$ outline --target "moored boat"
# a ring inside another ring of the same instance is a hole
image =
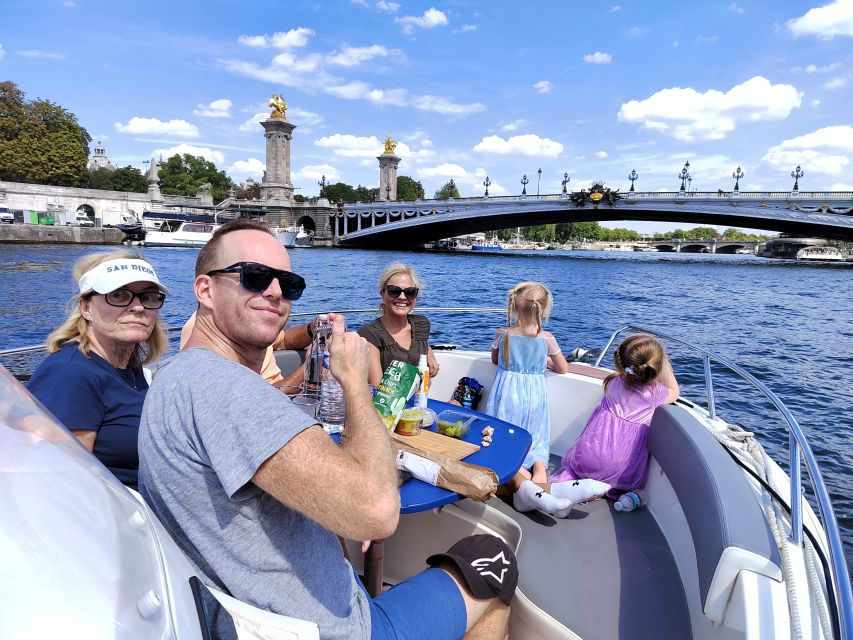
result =
[[[575,517],[559,521],[538,512],[520,514],[496,497],[483,504],[465,500],[432,511],[402,516],[397,533],[385,543],[385,581],[391,585],[421,570],[424,558],[467,534],[490,532],[503,536],[517,551],[521,574],[510,622],[510,638],[744,638],[850,638],[853,631],[853,604],[838,529],[821,473],[802,430],[779,398],[741,367],[713,353],[670,337],[660,337],[695,350],[705,364],[705,407],[685,398],[656,412],[647,442],[651,453],[647,508],[628,514],[616,512],[606,500],[576,506]],[[14,452],[7,458],[8,483],[0,483],[0,506],[13,526],[0,530],[0,540],[15,559],[0,582],[0,592],[13,614],[0,618],[0,637],[19,637],[41,610],[60,611],[63,628],[43,619],[41,629],[112,629],[119,624],[159,633],[165,627],[173,631],[161,637],[200,638],[189,582],[193,569],[146,506],[119,485],[64,431],[38,410],[21,387],[0,370],[0,396],[15,408],[0,416],[0,451]],[[807,465],[821,520],[802,496],[799,472],[792,477],[766,456],[754,437],[717,415],[710,362],[727,369],[756,389],[755,411],[768,402],[779,410],[789,431],[791,460]],[[573,364],[567,374],[546,373],[552,425],[551,451],[554,462],[579,435],[602,394],[602,362],[621,331],[640,329],[626,326],[611,337],[594,366]],[[489,352],[436,351],[442,372],[430,388],[430,397],[446,400],[460,376],[475,376],[488,390],[496,376]],[[263,627],[264,619],[289,626],[297,637],[318,637],[308,621],[291,621],[227,599],[226,604]],[[356,569],[362,568],[356,542],[348,547]],[[141,588],[138,608],[123,606]],[[100,530],[98,549],[87,543]],[[75,554],[55,553],[71,545]],[[280,352],[282,364],[294,353]]]
[[[173,220],[164,220],[158,229],[150,229],[145,232],[144,247],[176,247],[199,248],[204,246],[210,239],[215,231],[221,225],[208,222],[192,222]]]
[[[844,254],[836,247],[828,246],[808,246],[799,250],[796,255],[796,260],[801,261],[843,262],[845,258]]]
[[[307,248],[313,246],[314,232],[310,230],[306,230],[301,224],[296,236],[294,246],[300,248]]]

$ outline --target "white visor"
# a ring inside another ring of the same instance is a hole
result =
[[[117,259],[104,262],[86,272],[79,280],[79,289],[81,296],[93,292],[101,294],[106,294],[133,282],[149,282],[155,284],[162,293],[168,294],[168,290],[159,280],[152,266],[146,261],[139,259]]]

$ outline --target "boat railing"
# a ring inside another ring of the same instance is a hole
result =
[[[712,420],[716,418],[716,406],[711,366],[712,362],[718,363],[731,371],[762,393],[780,413],[788,427],[789,437],[789,460],[791,528],[790,541],[798,546],[802,545],[803,531],[801,462],[805,462],[819,510],[830,553],[831,579],[835,592],[841,619],[842,638],[847,639],[853,638],[853,609],[850,579],[847,571],[840,532],[827,487],[810,445],[801,427],[779,397],[764,384],[740,366],[724,357],[709,351],[702,347],[653,329],[632,325],[624,325],[612,334],[593,365],[599,366],[618,336],[626,331],[649,333],[670,342],[679,344],[701,355],[703,363],[707,412]]]

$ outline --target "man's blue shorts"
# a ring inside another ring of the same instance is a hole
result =
[[[371,640],[455,640],[463,637],[466,631],[467,615],[464,600],[455,582],[445,571],[435,568],[430,568],[404,581],[374,599],[369,599],[371,612]]]

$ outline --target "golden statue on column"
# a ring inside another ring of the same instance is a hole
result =
[[[393,155],[397,144],[390,136],[386,136],[384,144],[384,154]]]
[[[286,114],[287,106],[283,97],[278,94],[273,94],[272,98],[268,101],[268,106],[273,108],[269,118],[280,119],[286,119]]]

